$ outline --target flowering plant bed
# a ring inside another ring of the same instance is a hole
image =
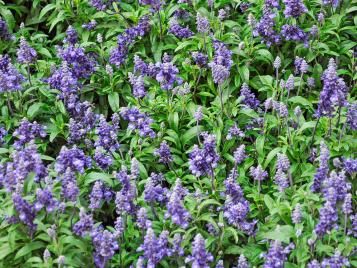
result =
[[[0,1],[0,267],[192,267],[196,268],[217,267],[275,267],[356,267],[357,225],[356,202],[357,143],[356,62],[356,19],[357,1],[329,0],[316,1],[290,0],[166,0],[96,0]]]

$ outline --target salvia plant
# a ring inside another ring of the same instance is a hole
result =
[[[93,267],[102,268],[117,267],[270,268],[328,268],[357,267],[357,205],[356,201],[357,145],[356,58],[357,0],[86,0],[10,1],[0,0],[0,267]]]

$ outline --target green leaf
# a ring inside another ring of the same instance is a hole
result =
[[[39,17],[39,20],[51,10],[55,8],[56,8],[56,4],[53,3],[51,4],[46,5],[43,9],[42,7]]]
[[[85,177],[85,184],[88,185],[95,181],[100,180],[101,180],[107,183],[108,185],[113,186],[113,176],[109,174],[105,173],[95,172],[89,172]]]
[[[10,247],[10,245],[6,243],[5,243],[1,245],[0,248],[0,260],[2,260],[13,251]]]
[[[29,118],[30,119],[34,118],[40,111],[40,109],[46,104],[42,103],[35,103],[33,104],[28,108],[27,115]]]
[[[240,66],[239,69],[240,76],[242,77],[244,82],[248,83],[249,81],[249,74],[250,76],[249,67],[248,69],[247,65],[242,65],[244,66]]]
[[[295,232],[293,227],[289,225],[280,226],[278,225],[274,231],[268,232],[263,234],[263,237],[267,239],[275,240],[283,242],[287,244],[290,242],[290,238],[291,238],[295,236]]]
[[[201,205],[198,206],[198,210],[197,215],[199,215],[202,209],[207,206],[210,205],[214,205],[221,206],[221,204],[217,201],[213,199],[208,199],[206,200],[199,204]]]
[[[274,148],[273,150],[269,152],[263,166],[264,168],[268,168],[267,167],[271,161],[277,154],[281,149],[282,148],[277,147],[279,148]]]
[[[259,155],[262,156],[264,155],[264,149],[265,137],[261,135],[262,136],[259,136],[256,140],[256,148]]]
[[[309,106],[307,107],[313,108],[312,104],[305,98],[300,96],[296,96],[289,98],[289,102],[295,103],[298,104],[305,106]]]
[[[271,211],[274,209],[275,203],[273,199],[267,194],[265,195],[264,196],[264,202],[268,208],[270,212]]]
[[[38,241],[34,241],[27,244],[18,251],[15,256],[15,260],[20,258],[30,253],[35,250],[46,247],[44,246],[46,245],[42,242]]]
[[[119,94],[117,92],[113,92],[108,95],[108,101],[111,108],[113,112],[118,112],[120,107],[119,102]]]
[[[183,134],[181,139],[182,143],[182,144],[186,144],[193,138],[197,136],[200,131],[201,133],[202,127],[203,126],[195,126],[193,127],[188,130]]]

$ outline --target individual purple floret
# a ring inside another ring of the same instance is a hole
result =
[[[233,63],[232,59],[232,53],[227,47],[224,43],[214,39],[213,44],[214,52],[214,56],[213,61],[208,64],[212,71],[212,75],[214,82],[220,85],[221,84],[229,77],[230,73],[230,69]]]
[[[237,266],[232,267],[235,268],[249,268],[249,266],[248,262],[246,258],[243,254],[241,254],[238,259]]]
[[[315,84],[315,79],[312,77],[308,77],[307,80],[307,84],[309,88],[315,88],[316,82]]]
[[[47,80],[51,88],[57,89],[61,91],[60,97],[61,99],[65,99],[69,97],[71,93],[76,94],[80,87],[80,85],[77,78],[74,73],[71,69],[66,61],[63,61],[61,67],[54,71],[51,75]]]
[[[284,171],[288,171],[290,168],[290,162],[288,157],[284,154],[278,153],[277,156],[276,168],[281,170]]]
[[[347,105],[347,100],[346,102],[348,88],[343,79],[338,77],[337,72],[337,67],[334,60],[331,57],[328,67],[324,72],[321,78],[323,83],[323,88],[320,94],[320,98],[318,104],[318,108],[315,114],[319,117],[325,116],[329,117],[333,117],[334,112],[335,110],[335,106],[342,107]]]
[[[170,249],[169,256],[184,256],[184,250],[181,245],[182,241],[183,241],[183,237],[178,233],[176,233],[173,238],[172,241],[172,248]]]
[[[152,124],[153,120],[145,114],[140,112],[139,109],[135,107],[131,108],[126,107],[121,110],[120,114],[123,118],[125,120],[129,121],[128,129],[131,130],[137,130],[140,136],[143,137],[148,137],[153,138],[156,136],[155,132],[151,129],[150,125]]]
[[[208,19],[200,14],[201,13],[197,13],[196,19],[197,31],[200,33],[207,34],[209,32],[210,28],[210,24]]]
[[[110,5],[116,0],[90,0],[90,4],[99,11],[103,11],[108,8],[110,7]]]
[[[343,256],[342,256],[340,251],[336,250],[334,254],[334,255],[329,258],[324,258],[321,263],[321,267],[324,268],[336,268],[349,267],[350,265],[350,264],[347,258]]]
[[[308,263],[307,268],[321,268],[321,267],[320,263],[316,260],[312,260],[312,261]]]
[[[219,160],[219,156],[216,150],[216,140],[215,136],[207,133],[202,133],[201,135],[204,139],[203,144],[203,148],[201,149],[195,144],[193,148],[189,155],[189,165],[190,163],[189,169],[191,170],[192,174],[198,177],[206,175],[213,176],[213,169],[216,167]]]
[[[186,210],[183,204],[183,199],[187,193],[187,190],[182,186],[181,181],[180,179],[176,179],[175,185],[170,195],[167,205],[167,212],[165,216],[166,217],[170,217],[173,223],[180,226],[184,229],[188,227],[188,220],[190,219],[190,215],[188,211]]]
[[[13,193],[12,195],[12,199],[14,204],[14,206],[19,216],[20,221],[27,225],[29,229],[31,234],[36,230],[37,226],[34,222],[36,216],[36,212],[34,206],[29,203],[21,197],[21,195],[17,193]]]
[[[145,201],[149,203],[158,202],[162,203],[166,201],[167,197],[167,189],[161,186],[160,183],[163,178],[162,174],[158,174],[152,173],[147,179],[145,186],[144,193],[144,197]],[[160,179],[157,178],[161,177],[160,178]]]
[[[288,259],[288,255],[293,248],[294,248],[294,244],[290,244],[286,247],[283,247],[279,241],[272,241],[269,250],[266,254],[263,255],[265,261],[263,267],[266,268],[283,268],[284,264],[287,260]]]
[[[6,129],[2,126],[0,126],[0,145],[4,144],[5,140],[6,139],[4,139],[7,134],[7,133]]]
[[[97,268],[105,268],[108,261],[113,257],[115,253],[119,248],[119,246],[116,238],[113,233],[112,233],[107,230],[103,230],[103,226],[98,226],[100,227],[93,228],[93,229],[90,234],[91,236],[94,249],[94,255],[93,253],[94,262]]]
[[[79,194],[79,190],[76,179],[75,173],[68,167],[65,172],[65,173],[61,175],[60,179],[62,186],[61,192],[61,196],[66,200],[74,202],[76,201]]]
[[[164,141],[160,144],[160,147],[154,151],[154,155],[159,157],[159,162],[169,165],[173,160],[171,153],[170,148],[167,143],[168,142]]]
[[[258,167],[252,167],[250,168],[250,172],[249,172],[251,176],[252,176],[254,180],[258,181],[262,181],[266,179],[268,175],[269,174],[265,171],[263,169],[261,165],[256,166]]]
[[[77,79],[83,78],[87,78],[95,71],[95,67],[96,63],[92,57],[86,54],[84,48],[75,46],[71,44],[67,45],[69,46],[63,47],[58,47],[58,55],[63,61],[67,62],[68,67],[72,69],[71,70],[74,75]]]
[[[245,137],[245,135],[243,131],[238,127],[236,123],[231,127],[229,128],[228,133],[226,137],[227,140],[231,140],[235,137],[239,137],[241,138]]]
[[[0,19],[0,40],[9,41],[13,39],[13,37],[11,33],[10,33],[7,25],[5,21],[1,18]]]
[[[21,83],[24,81],[24,78],[12,64],[8,55],[2,56],[4,55],[0,55],[0,93],[5,92],[17,91],[22,89]]]
[[[101,147],[96,147],[94,157],[93,155],[93,159],[98,166],[102,169],[104,170],[110,167],[113,163],[113,157]]]
[[[91,166],[91,158],[85,155],[83,151],[75,146],[69,149],[67,147],[63,146],[56,160],[55,168],[58,173],[64,173],[68,167],[72,169],[70,170],[76,171],[80,173],[84,173],[85,169],[86,168]]]
[[[92,214],[86,214],[83,208],[81,208],[79,214],[79,220],[73,227],[73,232],[77,235],[82,237],[88,234],[92,231],[94,223]]]
[[[349,193],[345,196],[342,206],[342,210],[345,215],[349,215],[352,214],[353,210],[352,207],[352,195],[353,194]]]
[[[303,42],[306,48],[308,45],[308,35],[300,28],[298,26],[285,24],[285,25],[282,26],[281,35],[286,41],[292,41],[299,42]]]
[[[275,19],[276,15],[270,8],[265,8],[263,11],[263,15],[258,23],[255,24],[253,28],[253,36],[259,36],[262,38],[262,42],[263,42],[269,47],[274,44],[277,44],[281,42],[281,38],[279,34],[275,31],[274,26],[275,28],[275,22],[274,17]]]
[[[136,224],[140,230],[146,230],[151,227],[151,222],[148,218],[147,216],[147,212],[146,208],[142,207],[137,211]]]
[[[36,201],[34,205],[35,210],[38,211],[44,208],[46,209],[47,213],[50,213],[54,211],[57,207],[59,203],[53,196],[52,189],[48,186],[44,189],[40,189],[38,188],[36,192]]]
[[[295,207],[293,211],[291,216],[292,220],[292,221],[294,224],[298,224],[301,223],[302,217],[301,205],[298,202]]]
[[[275,176],[275,183],[276,183],[278,187],[280,192],[282,192],[287,188],[289,187],[289,181],[286,174],[283,170],[279,169],[277,169]]]
[[[338,0],[322,0],[322,4],[325,5],[331,5],[335,8],[338,6],[340,1]]]
[[[325,199],[327,199],[328,192],[330,188],[333,188],[335,192],[337,201],[343,201],[346,195],[351,189],[351,183],[347,182],[344,170],[336,174],[336,171],[332,171],[329,177],[324,180],[323,182],[322,189]]]
[[[11,162],[7,162],[5,166],[4,172],[1,176],[1,184],[9,191],[14,191],[17,187],[22,186],[27,177],[30,173],[34,173],[34,181],[39,182],[47,176],[47,171],[35,144],[31,142],[26,147],[16,150],[14,150],[10,156]]]
[[[34,49],[30,46],[29,45],[24,37],[21,37],[20,42],[20,46],[18,50],[17,51],[17,56],[18,62],[24,64],[28,64],[32,63],[36,60],[37,56],[37,53],[35,49]]]
[[[127,57],[129,51],[129,47],[133,44],[138,37],[142,37],[143,36],[149,31],[150,27],[150,21],[148,16],[141,17],[137,25],[127,29],[121,34],[117,37],[117,47],[111,50],[109,62],[119,67],[124,63]]]
[[[153,12],[157,12],[165,5],[165,1],[163,0],[139,0],[139,4],[144,5],[150,5],[151,7],[151,11]]]
[[[234,159],[236,165],[237,163],[237,165],[243,162],[247,157],[247,155],[245,153],[245,145],[243,144],[241,145],[235,150],[234,155]]]
[[[311,190],[313,192],[320,192],[321,190],[323,180],[327,177],[329,170],[328,162],[330,157],[330,153],[328,148],[324,142],[322,142],[320,146],[320,147],[319,168],[317,170],[314,176],[313,185],[312,183]]]
[[[207,268],[211,267],[209,265],[213,260],[213,255],[206,251],[205,245],[205,241],[201,234],[197,233],[192,244],[192,255],[186,257],[185,262],[187,263],[191,263],[191,267]]]
[[[91,20],[91,21],[82,25],[82,28],[90,31],[91,30],[95,29],[96,25],[97,27],[97,22],[95,20]]]
[[[219,260],[216,265],[215,268],[224,268],[224,264],[223,260]]]
[[[164,258],[169,255],[168,242],[168,231],[163,231],[158,238],[156,236],[152,228],[148,228],[143,243],[137,250],[139,252],[143,251],[143,256],[146,261],[147,261],[147,266],[145,267],[156,267],[157,264]]]
[[[247,106],[252,109],[256,109],[259,106],[260,102],[251,91],[246,83],[243,83],[243,84],[240,91],[240,96],[243,97],[243,103]]]
[[[357,130],[357,103],[351,103],[353,104],[349,104],[348,107],[347,116],[346,114],[347,119],[346,121],[351,130]]]
[[[95,146],[99,146],[103,148],[108,151],[114,151],[118,149],[119,147],[118,139],[117,132],[118,134],[119,125],[115,124],[110,125],[106,120],[104,116],[102,114],[99,118],[99,120],[98,125],[95,131],[98,137],[94,144]]]
[[[128,74],[129,78],[129,81],[132,86],[132,93],[134,97],[138,98],[142,98],[146,96],[147,94],[144,83],[144,79],[142,75],[137,76],[132,73],[130,73]]]
[[[126,213],[129,214],[134,214],[136,210],[136,206],[134,203],[137,193],[136,185],[132,182],[132,178],[129,176],[125,170],[120,170],[122,171],[118,172],[116,176],[120,183],[121,183],[121,187],[122,187],[120,191],[116,193],[115,201],[116,207],[116,211],[120,216]]]
[[[289,17],[294,17],[296,18],[307,12],[309,12],[308,11],[302,0],[283,0],[283,2],[285,5],[284,15],[288,18]]]
[[[227,220],[229,224],[233,225],[242,231],[249,235],[253,235],[256,221],[248,222],[247,217],[250,210],[249,206],[249,202],[244,198],[243,192],[239,184],[235,182],[236,176],[234,172],[224,181],[225,187],[225,194],[226,198],[224,206],[224,216]]]
[[[113,195],[113,192],[100,181],[96,181],[94,185],[93,186],[92,191],[90,195],[90,201],[89,208],[93,210],[94,209],[98,209],[101,207],[101,203],[102,201],[106,201],[108,202],[112,199]]]
[[[199,106],[195,112],[194,114],[194,118],[198,124],[203,118],[203,115],[202,106]]]
[[[178,77],[179,72],[178,68],[174,65],[169,56],[165,53],[163,57],[163,58],[162,62],[158,62],[155,66],[157,71],[155,77],[156,80],[160,83],[160,87],[164,90],[169,90],[173,89],[174,85],[181,85],[183,81],[179,76]]]
[[[70,44],[75,45],[73,44],[77,43],[78,39],[78,35],[76,29],[72,26],[71,25],[67,28],[66,33],[66,39],[65,37],[64,42]]]
[[[191,53],[193,59],[196,65],[202,68],[207,66],[208,58],[208,56],[200,52],[199,52],[196,51]]]
[[[338,227],[337,223],[338,219],[338,215],[336,205],[335,203],[328,200],[324,203],[324,204],[322,208],[320,210],[319,222],[318,223],[315,227],[315,231],[317,235],[322,236],[333,229],[337,229]]]
[[[169,24],[170,26],[168,32],[179,38],[188,38],[192,36],[193,36],[193,32],[190,30],[188,26],[184,27],[180,25],[177,19],[175,17],[171,19]]]
[[[20,123],[19,127],[13,132],[13,137],[16,137],[17,139],[14,143],[15,148],[19,148],[29,142],[37,138],[42,138],[46,137],[46,134],[45,127],[39,124],[35,121],[31,123],[25,118],[23,118]]]
[[[268,8],[280,8],[279,1],[280,0],[265,0],[264,3],[265,7]]]
[[[349,174],[351,175],[357,172],[357,159],[354,159],[350,158],[348,159],[344,159],[343,162],[344,166],[344,170]]]

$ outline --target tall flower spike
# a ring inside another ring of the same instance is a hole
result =
[[[216,148],[216,140],[215,136],[207,133],[202,133],[201,135],[204,139],[203,143],[203,147],[201,150],[196,144],[193,148],[189,155],[190,160],[189,161],[190,166],[189,167],[193,175],[198,176],[202,176],[206,175],[213,176],[213,170],[217,165],[219,159],[219,155],[217,153]]]
[[[145,236],[143,244],[137,249],[138,252],[143,251],[144,253],[143,257],[147,260],[147,267],[156,267],[157,264],[164,258],[169,255],[168,242],[168,232],[164,231],[160,234],[159,238],[157,238],[152,228],[148,228]]]
[[[20,42],[20,46],[18,50],[17,51],[17,58],[19,62],[19,63],[26,64],[32,63],[36,60],[37,56],[37,52],[28,44],[24,37],[21,37]]]
[[[318,104],[318,108],[315,114],[319,117],[325,116],[332,117],[335,110],[335,106],[343,107],[347,105],[346,97],[348,89],[343,79],[338,77],[337,72],[337,67],[334,60],[330,59],[328,67],[324,72],[321,78],[323,83],[323,88],[320,94],[320,98]]]
[[[99,268],[103,268],[105,267],[107,262],[113,257],[115,253],[119,248],[119,246],[116,238],[112,233],[107,230],[102,230],[104,229],[101,226],[94,228],[91,233],[91,235],[93,246],[95,251],[93,255],[95,265]]]
[[[205,245],[205,241],[202,236],[201,234],[197,234],[194,239],[194,241],[192,245],[192,255],[187,257],[185,261],[187,263],[191,263],[192,268],[193,267],[202,268],[209,268],[209,263],[213,262],[213,257],[210,253],[206,251]]]
[[[207,34],[209,32],[210,28],[210,24],[207,18],[198,13],[197,14],[196,19],[197,31],[201,33]]]
[[[17,91],[22,89],[21,83],[24,81],[24,78],[12,64],[8,55],[2,56],[4,55],[0,55],[0,93],[4,92]]]
[[[285,5],[284,15],[287,17],[294,17],[296,18],[307,12],[309,12],[308,11],[302,0],[283,0],[283,2]]]
[[[173,161],[172,155],[171,154],[170,147],[168,146],[166,141],[163,141],[160,145],[160,147],[154,151],[154,155],[159,157],[159,162],[163,163],[168,165],[169,164]]]
[[[240,96],[243,97],[243,103],[247,106],[252,109],[256,109],[259,106],[260,102],[250,90],[247,84],[245,83],[243,83],[243,84],[240,91]]]
[[[292,213],[292,217],[291,215],[292,221],[295,225],[296,224],[300,223],[302,219],[301,205],[298,203],[295,207]]]
[[[317,170],[314,176],[313,183],[311,187],[311,191],[314,192],[320,192],[321,190],[323,180],[327,177],[329,170],[328,162],[330,157],[330,153],[328,148],[324,142],[322,142],[320,146],[320,147],[319,168]]]
[[[268,253],[264,255],[265,262],[264,263],[263,267],[266,268],[283,268],[284,264],[287,260],[287,256],[294,247],[293,243],[284,248],[279,241],[272,241],[269,249]]]
[[[165,216],[166,217],[170,217],[173,223],[177,224],[183,228],[187,228],[188,226],[188,220],[190,219],[190,215],[189,213],[185,208],[183,204],[183,199],[187,192],[185,188],[182,186],[181,181],[180,179],[176,179],[175,185],[170,196],[169,200],[167,204],[167,212]]]

